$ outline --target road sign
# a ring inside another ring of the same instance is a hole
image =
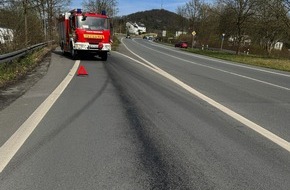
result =
[[[193,30],[192,35],[195,36],[196,34],[195,30],[194,32]]]
[[[166,37],[166,30],[163,30],[162,33],[162,37]]]

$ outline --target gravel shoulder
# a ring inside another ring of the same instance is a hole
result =
[[[24,77],[17,81],[12,84],[9,85],[4,88],[0,88],[0,111],[4,109],[8,106],[14,101],[23,95],[28,90],[40,80],[47,72],[50,64],[51,58],[51,53],[48,53],[38,65],[36,68],[31,71]]]

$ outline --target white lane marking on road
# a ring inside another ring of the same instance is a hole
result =
[[[249,128],[255,131],[269,140],[278,145],[289,152],[290,152],[290,143],[282,138],[278,136],[266,129],[244,117],[212,99],[203,94],[196,90],[192,87],[186,84],[163,70],[136,54],[132,51],[123,43],[124,46],[133,54],[145,62],[146,62],[146,64],[134,59],[126,55],[119,53],[119,54],[128,58],[134,61],[163,76],[181,87],[193,95],[197,97],[211,105],[229,116],[243,124]]]
[[[32,114],[19,128],[5,143],[1,148],[0,146],[0,173],[1,173],[11,160],[24,143],[26,141],[37,126],[56,101],[60,96],[70,82],[74,76],[81,61],[77,60],[74,65],[73,67],[65,78],[58,86],[46,99]]]
[[[164,45],[159,45],[152,43],[150,43],[150,45],[160,47],[164,49],[166,49],[172,51],[177,52],[181,54],[192,56],[192,57],[196,57],[204,59],[221,63],[232,66],[244,68],[261,72],[263,72],[275,75],[279,75],[281,76],[290,78],[290,76],[289,74],[279,73],[281,72],[276,72],[259,68],[252,67],[244,65],[231,63],[226,61],[221,60],[217,58],[212,58],[205,56],[189,53],[181,51],[177,51],[176,49],[168,48]],[[138,42],[138,44],[142,45],[142,44]],[[133,40],[137,43],[135,39]]]
[[[172,57],[179,60],[186,62],[203,67],[209,68],[215,70],[225,73],[229,74],[243,78],[247,79],[264,84],[278,88],[285,90],[290,91],[290,88],[289,88],[282,86],[271,83],[257,79],[242,75],[232,72],[220,69],[214,67],[201,64],[184,59],[177,57],[174,56],[160,51],[156,50],[153,49],[143,45],[139,43],[142,46],[146,48],[154,51],[165,55],[168,56]]]

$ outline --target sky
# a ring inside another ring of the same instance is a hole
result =
[[[118,2],[118,8],[119,10],[117,16],[122,16],[141,11],[156,9],[160,9],[162,8],[168,10],[172,12],[176,12],[177,7],[180,6],[185,5],[189,0],[140,0],[117,0]],[[82,8],[82,1],[80,0],[72,0],[71,9],[78,8]],[[209,3],[210,3],[214,0],[204,0],[204,2]]]

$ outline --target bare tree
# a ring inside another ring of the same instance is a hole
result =
[[[58,0],[5,0],[0,2],[0,12],[1,10],[0,19],[1,27],[4,27],[12,29],[14,34],[13,43],[14,50],[22,48],[28,45],[39,43],[45,41],[49,39],[54,39],[56,36],[56,18],[59,13],[61,9],[65,8],[70,2],[70,0],[56,1]]]
[[[197,26],[198,37],[201,43],[204,44],[208,44],[211,37],[213,35],[216,33],[217,24],[215,15],[213,14],[212,7],[209,5],[205,3],[201,3],[200,6],[198,13],[197,22],[196,26]]]
[[[289,35],[289,20],[287,16],[287,11],[284,6],[282,1],[280,0],[270,0],[266,1],[260,1],[258,8],[256,12],[256,21],[255,25],[253,25],[254,32],[252,34],[253,36],[259,44],[267,50],[268,55],[270,55],[273,49],[275,44],[279,41],[283,41],[287,39]]]
[[[41,20],[42,20],[43,25],[43,32],[46,40],[51,39],[49,40],[53,39],[53,32],[55,24],[55,19],[57,15],[58,13],[59,15],[60,10],[64,10],[66,6],[68,6],[71,2],[71,0],[64,0],[60,1],[54,0],[31,0],[30,4],[33,7],[37,10]]]
[[[113,17],[117,15],[118,11],[117,4],[118,4],[117,0],[86,0],[83,2],[83,6],[86,11],[101,13],[103,12],[101,11],[106,11],[106,14],[111,17]]]
[[[181,6],[177,7],[176,11],[179,16],[180,16],[178,20],[179,25],[180,23],[179,27],[181,28],[182,32],[182,34],[185,30],[185,24],[187,19],[186,18],[186,7],[184,6]]]
[[[201,5],[201,1],[199,0],[192,0],[185,4],[186,16],[189,18],[190,22],[190,26],[191,30],[196,30],[196,24],[197,24],[196,22],[198,17],[200,13]]]
[[[203,2],[205,1],[201,0],[190,0],[190,1],[185,4],[185,5],[178,8],[177,11],[178,14],[183,16],[187,18],[189,22],[189,29],[188,27],[189,32],[195,31],[198,35],[194,38],[202,45],[207,45],[210,43],[209,41],[212,35],[216,31],[215,29],[218,23],[210,5]]]
[[[257,4],[258,0],[220,0],[220,3],[223,4],[224,8],[222,11],[224,12],[222,19],[222,22],[227,24],[231,29],[231,31],[229,31],[235,40],[236,48],[236,54],[240,53],[241,44],[244,38],[247,33],[247,31],[246,31],[249,26],[249,22],[253,17],[255,14]]]

